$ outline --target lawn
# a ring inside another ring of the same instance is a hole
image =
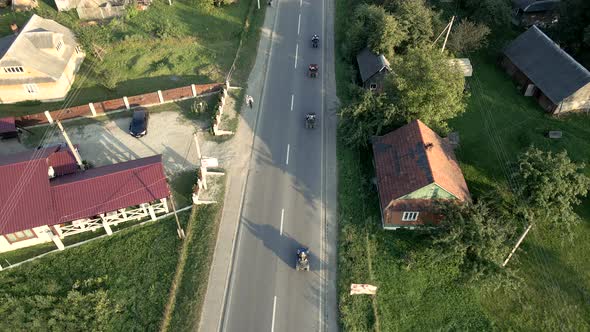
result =
[[[0,324],[0,330],[8,331],[25,330],[70,330],[153,331],[158,330],[177,261],[180,244],[176,231],[176,227],[173,217],[123,230],[112,236],[102,238],[81,246],[57,253],[53,253],[34,261],[0,273],[0,314],[3,318]],[[186,224],[188,213],[180,214],[182,223]]]
[[[0,105],[0,115],[20,115],[61,108],[66,105],[72,106],[97,101],[138,94],[187,85],[192,83],[199,84],[217,82],[224,82],[234,59],[242,36],[243,44],[233,78],[237,85],[244,83],[253,62],[257,46],[259,29],[264,17],[264,11],[253,11],[254,1],[244,0],[218,8],[203,2],[187,0],[174,1],[172,6],[161,0],[155,0],[147,11],[130,11],[126,17],[114,19],[101,25],[82,25],[74,11],[59,13],[45,2],[41,1],[36,13],[45,18],[53,19],[73,30],[86,50],[87,56],[66,101],[29,106],[17,105]],[[15,13],[3,10],[0,14],[0,26],[7,27],[13,21],[23,25],[32,13]],[[93,54],[95,45],[104,50],[102,61]],[[244,22],[249,14],[248,29],[244,32]],[[11,32],[7,28],[0,31],[0,35],[6,35]]]
[[[533,229],[509,265],[523,281],[518,289],[510,289],[499,286],[493,289],[476,284],[465,285],[454,281],[458,273],[443,262],[421,263],[420,256],[429,246],[429,241],[418,233],[406,231],[383,231],[380,227],[380,213],[377,193],[370,180],[374,175],[371,152],[351,149],[340,141],[338,148],[340,221],[338,275],[340,321],[342,329],[348,331],[515,330],[529,331],[554,330],[590,331],[590,262],[587,258],[590,245],[585,239],[590,238],[590,199],[586,199],[577,209],[584,220],[577,228],[577,239],[572,243],[559,241],[559,236],[537,228]],[[510,189],[506,176],[512,172],[517,154],[531,145],[555,151],[566,149],[573,160],[587,162],[585,172],[590,176],[590,116],[578,115],[556,118],[544,114],[534,101],[519,94],[507,75],[496,66],[496,52],[483,52],[471,58],[474,68],[474,78],[469,82],[472,88],[467,112],[450,123],[451,127],[459,132],[461,143],[457,155],[472,195],[476,198],[491,192],[504,193]],[[351,77],[350,65],[337,56],[336,63],[338,94],[344,105],[350,100],[346,87]],[[336,16],[337,46],[344,36],[345,22],[349,14],[350,0],[338,0]],[[351,283],[368,283],[378,286],[377,296],[348,295]],[[563,130],[563,139],[551,141],[543,135],[549,130]]]
[[[198,327],[203,302],[208,283],[209,273],[216,241],[223,203],[225,184],[225,177],[210,177],[210,190],[216,190],[214,199],[219,203],[207,205],[200,205],[195,208],[194,216],[187,227],[186,249],[183,270],[178,285],[178,289],[168,327],[168,331],[195,331]]]

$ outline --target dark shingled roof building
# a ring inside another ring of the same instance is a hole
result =
[[[527,96],[534,96],[545,111],[555,114],[572,111],[590,110],[590,72],[563,50],[537,27],[533,26],[518,37],[505,48],[501,62],[502,67],[513,77]]]
[[[419,120],[415,120],[405,126],[383,136],[374,137],[372,142],[383,225],[384,229],[411,228],[437,224],[440,218],[435,212],[435,201],[455,200],[461,202],[470,200],[470,195],[464,178],[451,146],[447,140],[440,137],[423,123]]]
[[[378,91],[382,91],[382,82],[385,75],[390,72],[390,65],[387,59],[382,55],[378,55],[372,52],[369,48],[364,48],[356,57],[363,85],[365,88]]]

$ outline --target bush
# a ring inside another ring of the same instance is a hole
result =
[[[118,82],[122,80],[122,75],[120,71],[113,68],[113,67],[106,66],[100,71],[99,75],[99,80],[101,85],[107,89],[112,91],[116,89]]]
[[[450,35],[448,43],[448,49],[457,54],[466,54],[480,49],[487,46],[487,38],[491,31],[485,24],[480,24],[472,22],[468,20],[463,20],[455,27]]]
[[[36,106],[41,104],[42,102],[39,100],[27,100],[25,101],[21,101],[14,104],[17,106]]]

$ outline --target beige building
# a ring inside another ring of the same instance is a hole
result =
[[[77,72],[84,58],[85,54],[77,43],[74,35],[69,29],[51,20],[33,15],[23,28],[15,35],[7,36],[0,39],[0,103],[13,103],[28,100],[37,100],[45,102],[64,100],[75,78]]]

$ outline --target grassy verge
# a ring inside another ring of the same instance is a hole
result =
[[[170,7],[166,1],[155,0],[147,11],[129,13],[126,17],[112,20],[103,24],[88,26],[77,19],[75,11],[58,13],[53,6],[41,1],[37,9],[27,13],[0,12],[0,23],[5,27],[15,20],[21,27],[33,13],[56,21],[72,29],[87,51],[87,56],[67,98],[69,104],[74,105],[155,91],[197,83],[223,82],[231,66],[242,35],[244,21],[250,12],[254,1],[240,1],[218,8],[212,6],[212,2],[197,2],[190,0],[178,0]],[[249,71],[249,65],[255,55],[250,50],[250,44],[257,44],[259,27],[264,16],[264,11],[255,11],[251,18],[250,28],[245,34],[244,51],[236,71],[237,78],[241,80]],[[65,102],[56,102],[32,106],[12,105],[0,105],[0,115],[21,115],[62,108]],[[102,61],[96,59],[93,53],[94,44],[106,51]],[[7,35],[11,32],[7,27],[0,35]]]
[[[197,329],[200,318],[200,314],[208,281],[209,272],[216,241],[217,233],[222,210],[225,184],[225,178],[219,178],[210,185],[219,188],[215,200],[219,203],[208,205],[202,205],[195,207],[194,216],[187,227],[186,259],[181,274],[169,324],[168,331],[193,331]]]
[[[175,224],[172,217],[152,223],[124,230],[112,236],[100,239],[85,245],[47,256],[21,266],[0,273],[0,312],[4,318],[0,323],[0,329],[5,331],[50,329],[59,330],[83,330],[153,331],[158,329],[177,259],[180,242],[177,237]],[[182,213],[181,218],[185,224],[188,213]]]

